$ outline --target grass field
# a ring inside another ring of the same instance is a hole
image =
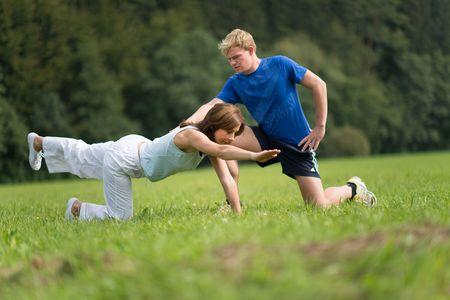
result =
[[[106,221],[86,223],[65,221],[63,217],[67,199],[72,196],[103,204],[102,184],[97,181],[76,179],[0,186],[0,299],[450,299],[450,152],[319,161],[324,186],[340,185],[353,175],[358,174],[378,196],[379,204],[372,209],[352,202],[327,210],[315,209],[304,205],[295,182],[281,173],[278,166],[261,169],[252,165],[244,165],[241,169],[240,187],[244,210],[243,215],[217,214],[218,204],[224,197],[212,168],[179,174],[155,184],[143,179],[133,181],[135,218],[127,222]]]

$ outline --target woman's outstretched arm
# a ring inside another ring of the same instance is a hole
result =
[[[226,145],[218,144],[212,141],[204,134],[194,129],[187,129],[175,135],[174,142],[179,148],[187,152],[198,151],[207,155],[220,158],[226,160],[252,160],[260,162],[265,162],[277,156],[281,151],[277,149],[269,150],[265,150],[258,152],[249,151],[230,145]]]

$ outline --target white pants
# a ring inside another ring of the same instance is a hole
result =
[[[137,178],[144,177],[144,173],[140,165],[137,146],[141,142],[149,141],[146,138],[138,135],[128,135],[115,142],[107,142],[88,145],[84,141],[69,138],[47,137],[43,138],[43,156],[47,165],[49,172],[54,173],[69,172],[82,178],[93,178],[103,180],[106,205],[100,205],[82,202],[79,219],[84,220],[102,219],[113,218],[123,220],[131,218],[133,214],[133,202],[132,195],[131,178]]]

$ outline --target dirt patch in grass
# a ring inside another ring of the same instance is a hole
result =
[[[413,251],[418,247],[431,247],[444,244],[448,242],[450,238],[450,228],[441,225],[429,224],[411,224],[392,229],[378,231],[364,235],[336,241],[325,241],[303,242],[291,246],[287,246],[287,251],[291,253],[298,253],[303,257],[311,258],[314,261],[320,260],[324,263],[331,262],[342,259],[350,258],[366,251],[376,251],[390,245],[406,250]],[[212,255],[219,260],[219,269],[228,273],[233,272],[240,272],[239,270],[245,269],[253,265],[258,255],[262,255],[268,259],[268,264],[276,266],[280,256],[286,252],[286,246],[276,245],[262,245],[254,243],[233,243],[213,249]]]
[[[213,250],[213,255],[219,259],[220,263],[219,270],[226,272],[234,272],[235,270],[244,269],[249,266],[252,262],[252,257],[257,250],[257,246],[251,243],[247,244],[232,243],[232,244],[222,246],[217,248]]]
[[[16,284],[20,284],[31,277],[35,278],[34,282],[40,284],[38,285],[46,286],[49,281],[48,278],[52,277],[57,278],[67,276],[73,276],[75,271],[74,266],[67,260],[63,258],[56,258],[45,260],[39,256],[34,256],[29,264],[24,262],[20,262],[12,266],[4,267],[0,267],[0,291],[3,283],[7,285]]]
[[[429,246],[441,244],[448,242],[450,237],[450,228],[439,225],[428,224],[422,225],[405,225],[390,231],[380,231],[356,237],[338,241],[324,241],[312,242],[298,246],[298,250],[306,255],[317,256],[325,256],[330,255],[342,257],[353,256],[363,251],[374,250],[385,247],[388,244],[406,249],[413,249],[421,245],[429,245]]]
[[[89,268],[100,273],[104,271],[122,274],[128,274],[133,272],[136,268],[136,264],[130,259],[113,252],[106,252],[103,256],[95,258],[85,253],[77,253],[71,259],[62,257],[44,257],[36,255],[28,262],[20,262],[10,266],[0,266],[0,292],[2,287],[2,283],[11,284],[19,284],[28,280],[40,285],[45,286],[54,281],[66,277],[73,277],[78,270]]]

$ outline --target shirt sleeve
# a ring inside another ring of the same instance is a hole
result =
[[[222,89],[216,97],[217,98],[227,103],[234,104],[238,103],[242,103],[240,99],[235,90],[233,82],[234,82],[232,77],[227,80],[227,81]]]
[[[308,69],[300,65],[293,60],[287,57],[283,56],[280,57],[280,58],[285,70],[287,74],[287,78],[297,84],[299,84],[303,79],[307,70]]]

